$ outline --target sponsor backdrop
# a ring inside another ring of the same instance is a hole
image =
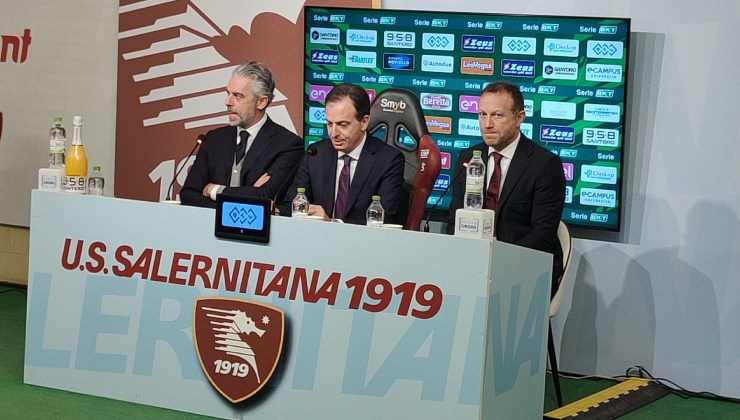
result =
[[[736,40],[740,38],[740,4],[733,0],[717,0],[708,9],[705,3],[689,2],[675,8],[675,1],[575,0],[570,2],[441,0],[385,0],[382,8],[522,14],[631,17],[632,21],[628,102],[625,109],[626,127],[622,200],[622,233],[576,232],[575,254],[561,313],[552,321],[563,370],[584,374],[620,375],[632,364],[641,364],[657,376],[668,377],[684,387],[740,398],[740,281],[740,164],[740,93],[734,82],[740,63]],[[47,133],[54,115],[62,115],[67,126],[76,113],[85,116],[85,141],[92,162],[101,162],[110,187],[114,181],[112,169],[116,135],[116,104],[119,3],[94,0],[43,1],[39,0],[3,0],[0,16],[0,34],[8,52],[0,55],[0,109],[4,118],[0,156],[0,224],[29,226],[30,191],[37,184],[37,169],[46,163]],[[218,4],[217,10],[243,6],[245,17],[238,25],[251,35],[257,13],[266,18],[265,8],[281,9],[289,22],[298,22],[302,1],[234,2],[175,2],[186,4]],[[163,161],[170,161],[168,175],[193,145],[190,133],[168,155],[155,160],[137,176],[144,188],[151,188],[150,200],[156,200],[162,187],[147,176]],[[177,137],[162,133],[139,147],[135,160],[145,156],[158,140]],[[268,59],[280,63],[286,56],[270,38]],[[31,29],[25,62],[21,61],[25,30]],[[302,58],[302,30],[293,36]],[[178,33],[189,26],[173,24],[170,31]],[[302,116],[290,114],[297,130]],[[125,160],[116,166],[136,164]],[[293,95],[303,95],[300,85]],[[16,42],[20,52],[13,58]]]
[[[526,119],[520,128],[525,135],[563,159],[566,179],[566,204],[561,218],[568,224],[618,231],[625,99],[629,20],[544,16],[518,16],[495,14],[424,13],[400,11],[310,7],[305,10],[305,65],[304,136],[308,144],[324,137],[324,97],[333,84],[348,82],[360,84],[374,95],[392,86],[409,89],[419,97],[429,131],[443,155],[443,168],[428,202],[430,208],[444,195],[436,209],[447,210],[452,195],[443,193],[449,187],[459,151],[481,142],[478,118],[478,94],[492,80],[506,80],[518,86],[525,98]],[[413,148],[415,140],[402,133],[399,142]]]

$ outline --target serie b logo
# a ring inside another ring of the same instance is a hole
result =
[[[200,298],[196,300],[194,311],[194,342],[201,366],[208,379],[221,395],[233,403],[238,403],[251,397],[264,387],[274,372],[281,354],[285,330],[284,313],[279,309],[262,303],[226,298]]]

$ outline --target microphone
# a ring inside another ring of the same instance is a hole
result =
[[[272,201],[272,214],[274,214],[275,208],[275,203],[280,194],[283,189],[288,187],[288,181],[292,181],[297,171],[301,164],[300,160],[291,171],[289,174],[283,181],[277,190],[271,201]],[[318,152],[316,148],[310,147],[306,150],[305,155],[310,156],[315,156]]]
[[[193,148],[187,156],[185,160],[181,166],[176,172],[174,177],[167,190],[166,201],[168,201],[171,199],[171,195],[174,184],[178,177],[181,172],[186,165],[190,157],[192,156],[196,149],[206,138],[204,134],[199,134],[196,139],[195,144]]]
[[[463,170],[461,170],[453,177],[448,186],[439,197],[435,202],[431,208],[429,209],[429,213],[425,219],[424,224],[423,231],[427,233],[429,232],[429,223],[432,215],[437,206],[442,200],[442,199],[446,194],[452,187],[455,182],[460,175],[460,174],[465,173],[468,163],[466,162],[462,164]]]

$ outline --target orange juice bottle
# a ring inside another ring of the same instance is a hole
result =
[[[81,132],[82,128],[82,116],[75,116],[73,120],[73,139],[65,160],[65,168],[66,172],[63,181],[63,191],[78,194],[85,194],[87,189],[88,162],[83,145]]]

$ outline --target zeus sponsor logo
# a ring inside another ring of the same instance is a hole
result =
[[[530,123],[522,123],[520,126],[520,130],[523,135],[531,139],[532,137],[533,129],[533,125]]]
[[[501,49],[504,54],[536,55],[536,38],[524,37],[503,37]]]
[[[603,207],[615,207],[616,203],[616,192],[612,190],[608,190],[587,188],[582,188],[580,192],[580,204],[585,205]]]
[[[348,29],[346,36],[346,41],[347,45],[354,46],[374,47],[377,46],[377,32],[374,30],[364,30]]]
[[[543,64],[543,70],[542,74],[543,78],[565,80],[577,80],[578,76],[578,63],[557,62],[545,61]]]
[[[333,86],[309,85],[309,99],[313,101],[317,101],[321,102],[325,101],[326,96]]]
[[[477,113],[479,108],[479,96],[465,95],[461,95],[459,98],[459,106],[458,108],[459,112],[472,113]]]
[[[588,64],[586,66],[586,80],[590,81],[607,82],[616,82],[618,83],[622,81],[622,66],[618,65]]]
[[[410,49],[415,48],[415,33],[411,32],[385,31],[384,34],[384,47],[389,48],[403,48]]]
[[[432,133],[447,134],[451,134],[451,118],[447,117],[429,116],[425,116],[426,124],[431,134]]]
[[[595,128],[583,128],[583,139],[582,141],[584,145],[602,147],[602,146],[609,147],[619,147],[619,130],[615,129]]]
[[[544,55],[551,56],[577,57],[579,53],[579,40],[561,39],[554,39],[548,38],[544,40]]]
[[[337,65],[339,62],[339,55],[338,51],[326,50],[311,50],[311,56],[310,61],[314,64]]]
[[[445,94],[421,93],[420,96],[420,100],[422,109],[428,110],[451,111],[452,107],[452,96]]]
[[[454,69],[454,61],[453,57],[449,56],[422,55],[422,71],[427,72],[449,73],[453,73]]]
[[[310,28],[310,35],[311,43],[318,44],[324,44],[335,45],[339,44],[340,37],[340,33],[339,29],[333,28]]]
[[[533,115],[533,111],[534,105],[533,100],[529,100],[525,99],[524,102],[524,106],[525,116],[528,117],[532,117]]]
[[[450,175],[446,174],[440,174],[436,180],[435,181],[433,188],[434,190],[441,191],[447,190],[450,184]]]
[[[349,51],[349,49],[346,53],[346,65],[349,67],[372,68],[376,68],[376,63],[377,57],[375,52],[361,51]]]
[[[460,73],[466,74],[487,75],[493,75],[493,70],[494,60],[491,58],[469,57],[461,57]]]
[[[478,120],[460,118],[458,121],[458,134],[468,136],[480,136],[480,129]]]
[[[384,63],[383,65],[384,69],[401,70],[414,70],[414,55],[410,54],[390,53],[385,53],[383,57],[384,57]]]
[[[592,104],[584,104],[584,120],[589,121],[608,122],[612,122],[616,123],[620,121],[620,110],[619,106],[614,105]]]
[[[598,58],[623,59],[623,43],[618,41],[596,41],[592,40],[587,42],[587,58]]]
[[[613,185],[617,183],[617,169],[613,167],[586,165],[581,166],[581,181],[588,182],[606,184],[611,184]]]
[[[535,62],[528,60],[521,60],[503,59],[501,62],[501,76],[534,78],[535,74]]]
[[[564,126],[548,125],[540,125],[540,141],[545,142],[552,142],[573,144],[575,139],[575,131],[573,127]]]
[[[491,36],[467,35],[462,35],[462,43],[461,47],[462,51],[483,52],[493,52],[495,45],[495,37]]]
[[[570,186],[566,186],[565,197],[565,203],[572,203],[573,197],[573,188]]]
[[[309,107],[308,115],[310,123],[314,123],[325,124],[326,120],[325,109],[321,107]]]
[[[573,180],[574,176],[574,165],[571,163],[564,163],[562,164],[565,178],[566,181],[570,181]]]
[[[424,33],[422,36],[422,48],[428,50],[435,50],[454,51],[454,41],[455,37],[454,34],[425,33]]]
[[[575,120],[576,114],[576,104],[567,102],[543,101],[541,103],[541,114],[542,118],[558,119],[571,120]]]

